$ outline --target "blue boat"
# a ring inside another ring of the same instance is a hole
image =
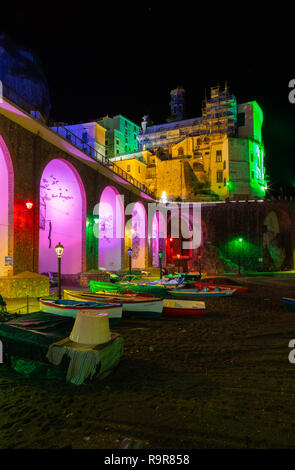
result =
[[[286,311],[289,312],[295,313],[295,299],[289,298],[282,298],[284,305]]]
[[[193,289],[177,288],[175,289],[170,291],[170,295],[174,296],[185,297],[206,297],[210,298],[221,297],[226,297],[231,296],[235,293],[235,289],[221,290],[219,288],[213,289],[215,290],[210,290],[206,287],[202,289]]]

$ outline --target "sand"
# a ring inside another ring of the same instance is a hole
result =
[[[117,369],[103,381],[96,380],[87,385],[77,386],[46,380],[24,378],[6,366],[0,366],[0,449],[36,448],[47,449],[63,448],[84,449],[118,449],[124,438],[134,438],[146,449],[257,448],[293,448],[295,444],[295,422],[294,389],[295,365],[288,362],[289,341],[295,337],[295,314],[285,312],[281,300],[282,296],[295,297],[295,279],[277,280],[249,279],[249,292],[229,298],[206,299],[206,316],[191,318],[162,318],[154,320],[124,320],[113,330],[122,334],[125,339],[123,357]]]

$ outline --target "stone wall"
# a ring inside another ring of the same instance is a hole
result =
[[[36,297],[47,296],[49,295],[49,280],[48,276],[38,275],[34,273],[26,272],[15,276],[5,277],[0,277],[0,294],[5,298],[24,298],[28,296],[36,298]]]

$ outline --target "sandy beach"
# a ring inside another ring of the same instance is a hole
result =
[[[124,438],[135,439],[145,449],[261,448],[295,448],[295,426],[294,387],[295,365],[289,363],[289,341],[295,337],[295,314],[284,312],[281,296],[294,297],[295,279],[285,277],[277,278],[242,278],[243,283],[249,286],[249,292],[228,298],[206,299],[206,313],[204,317],[186,318],[161,317],[155,320],[124,320],[113,330],[124,336],[124,353],[119,366],[103,381],[95,380],[89,384],[80,386],[35,378],[27,379],[4,365],[0,366],[0,449],[53,449],[62,448],[85,449],[119,449]]]

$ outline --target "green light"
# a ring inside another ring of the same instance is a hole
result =
[[[163,255],[163,252],[161,251],[160,250],[158,254],[160,259],[162,259]]]
[[[240,243],[243,242],[243,238],[239,238],[239,241]]]

